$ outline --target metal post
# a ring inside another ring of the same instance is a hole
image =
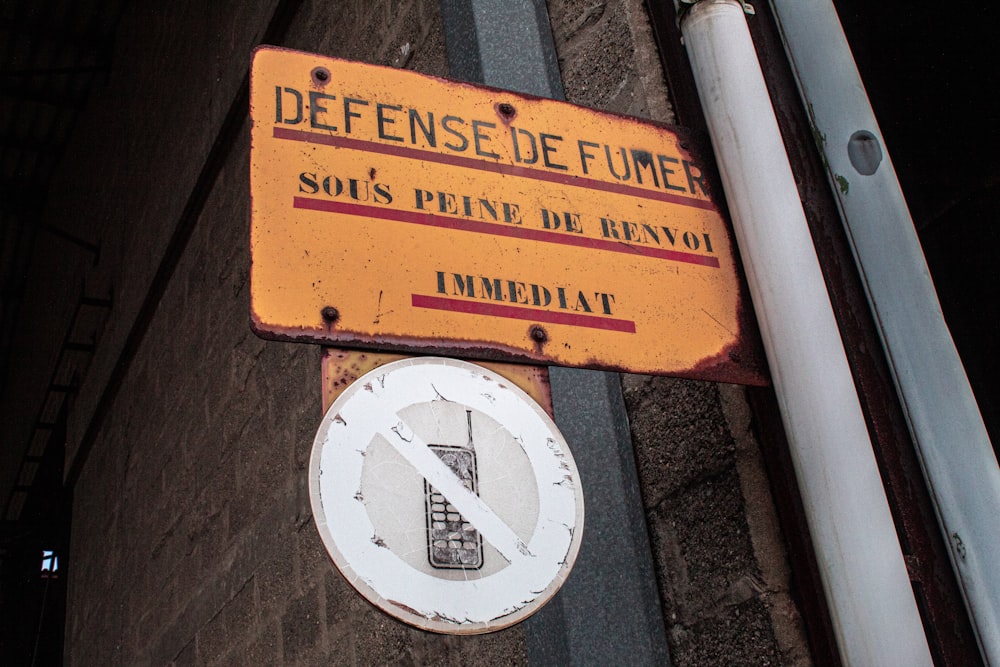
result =
[[[587,512],[583,542],[574,570],[557,597],[524,623],[530,659],[535,664],[616,664],[627,654],[629,665],[669,665],[668,651],[629,431],[618,374],[552,367],[550,375],[556,422],[570,445],[583,481]],[[544,0],[441,0],[451,76],[544,97],[563,99],[563,91]]]

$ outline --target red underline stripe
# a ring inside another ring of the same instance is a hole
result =
[[[306,142],[413,159],[496,173],[504,175],[515,176],[625,195],[713,211],[717,210],[716,204],[709,201],[664,192],[652,191],[636,187],[518,166],[454,155],[449,155],[402,146],[396,146],[338,136],[274,126],[273,133],[274,138]]]
[[[294,208],[396,221],[448,229],[566,245],[629,254],[646,256],[666,260],[719,268],[719,259],[715,257],[645,246],[631,245],[610,240],[589,238],[572,233],[548,232],[541,230],[526,228],[506,223],[487,223],[429,213],[394,209],[304,197],[294,197],[293,204]]]
[[[441,297],[413,294],[410,299],[414,307],[524,320],[631,333],[636,333],[635,321],[558,312],[504,305],[479,301],[468,301]]]

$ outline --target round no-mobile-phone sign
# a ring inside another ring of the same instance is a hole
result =
[[[566,579],[580,548],[584,511],[580,479],[570,451],[552,420],[529,396],[502,377],[480,366],[452,359],[416,358],[393,362],[369,372],[347,388],[329,409],[318,431],[312,453],[310,475],[311,502],[317,527],[330,556],[345,578],[372,603],[401,620],[429,631],[462,634],[491,632],[523,620],[550,599]]]

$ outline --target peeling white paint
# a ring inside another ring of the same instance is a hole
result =
[[[494,631],[523,620],[553,596],[568,575],[579,549],[583,523],[583,497],[575,464],[563,437],[546,413],[524,392],[479,366],[451,359],[414,358],[383,366],[353,383],[330,408],[316,435],[311,462],[310,492],[316,524],[328,552],[346,579],[369,601],[401,620],[431,631],[466,634]],[[433,486],[483,538],[483,563],[478,569],[435,569],[428,560],[425,481]],[[464,447],[473,434],[478,476],[478,494],[471,492],[428,445]]]

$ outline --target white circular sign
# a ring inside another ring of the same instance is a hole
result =
[[[456,360],[424,357],[393,362],[369,372],[347,388],[328,410],[315,438],[310,465],[310,495],[317,527],[331,558],[348,581],[372,603],[401,620],[430,631],[463,634],[491,632],[523,620],[550,599],[566,579],[580,548],[584,511],[580,479],[570,451],[552,420],[527,394],[500,376],[480,366]]]

